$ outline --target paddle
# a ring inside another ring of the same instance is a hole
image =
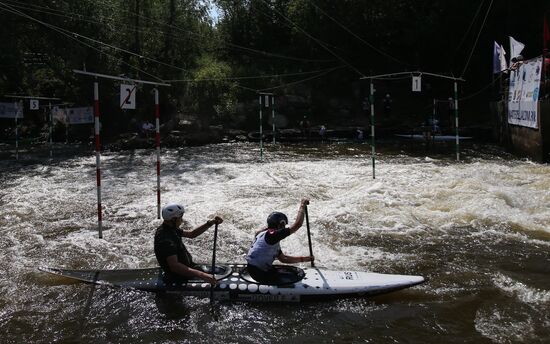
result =
[[[216,223],[215,226],[214,235],[213,252],[212,263],[212,267],[211,271],[213,275],[215,279],[215,270],[216,250],[217,235],[218,229],[218,223]],[[214,291],[215,285],[211,285],[210,294],[210,303],[212,304],[214,301]]]
[[[312,246],[311,238],[309,220],[307,204],[304,207],[306,222],[308,239],[310,256],[313,257]],[[314,263],[315,262],[311,261],[311,267],[314,267]]]

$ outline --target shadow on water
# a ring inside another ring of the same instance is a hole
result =
[[[188,307],[185,303],[183,298],[181,295],[166,293],[156,293],[154,297],[156,306],[159,313],[166,317],[166,319],[171,320],[177,320],[186,318],[190,315]]]

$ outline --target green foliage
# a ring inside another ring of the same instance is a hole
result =
[[[234,85],[226,80],[231,76],[232,70],[228,64],[215,58],[211,55],[204,55],[199,57],[196,64],[197,66],[193,73],[194,83],[190,86],[193,100],[195,100],[193,110],[200,114],[203,125],[208,125],[213,117],[217,117],[221,119],[234,113],[235,106],[236,102]]]
[[[172,86],[161,90],[161,110],[163,122],[184,112],[198,116],[205,126],[215,120],[225,121],[236,113],[237,103],[253,103],[259,90],[269,90],[279,95],[293,94],[314,102],[311,106],[312,111],[329,113],[326,105],[331,97],[360,99],[356,85],[362,75],[420,69],[433,72],[460,75],[479,32],[488,3],[471,0],[213,0],[220,12],[220,21],[214,24],[208,13],[208,2],[201,0],[90,0],[70,1],[48,0],[4,0],[0,6],[0,41],[0,92],[62,98],[78,107],[92,104],[92,78],[73,74],[72,69],[85,69],[89,71],[155,81],[170,80]],[[509,34],[526,44],[525,57],[541,54],[542,14],[550,9],[547,1],[535,0],[527,7],[518,2],[494,2],[470,63],[463,76],[469,81],[463,92],[476,91],[490,81],[490,67],[493,39],[505,44]],[[118,81],[100,80],[101,110],[114,115],[103,120],[116,122],[116,114],[120,112],[118,101]],[[149,85],[139,89],[139,109],[126,115],[136,118],[149,118],[154,114]]]

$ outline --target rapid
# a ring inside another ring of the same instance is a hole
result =
[[[157,219],[155,155],[152,149],[104,153],[102,157],[103,239],[97,237],[95,157],[91,152],[57,156],[50,162],[46,159],[0,161],[0,343],[48,342],[111,343],[356,343],[406,342],[411,343],[542,343],[550,340],[550,166],[513,158],[489,148],[465,150],[459,163],[451,155],[407,154],[398,150],[378,153],[375,180],[372,176],[370,146],[357,144],[325,144],[267,145],[261,163],[258,145],[249,142],[163,150],[161,166],[162,203],[180,202],[186,206],[184,227],[198,225],[217,214],[225,220],[219,227],[217,262],[243,262],[256,230],[262,228],[270,211],[283,211],[293,220],[302,197],[310,198],[309,215],[316,265],[334,270],[362,270],[385,273],[424,275],[429,281],[410,289],[376,297],[293,304],[216,303],[213,308],[207,299],[177,298],[166,299],[150,293],[74,283],[39,271],[40,266],[86,269],[142,268],[156,266],[152,234],[161,221]],[[185,243],[197,262],[209,262],[212,256],[213,229]],[[305,226],[281,244],[286,254],[309,254]]]

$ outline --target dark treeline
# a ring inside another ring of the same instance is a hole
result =
[[[2,95],[11,94],[57,97],[76,106],[90,106],[93,98],[92,78],[72,73],[75,69],[145,80],[170,82],[171,87],[160,87],[162,121],[189,118],[203,126],[220,123],[245,129],[255,126],[257,91],[274,92],[279,100],[278,112],[287,117],[289,126],[308,113],[317,123],[345,121],[361,123],[361,102],[367,91],[367,85],[359,80],[363,76],[416,70],[462,77],[467,80],[459,89],[466,115],[471,122],[488,120],[489,89],[479,92],[493,81],[491,71],[493,40],[508,48],[508,34],[525,44],[524,57],[529,58],[542,54],[542,15],[550,10],[549,1],[535,0],[526,3],[514,1],[432,0],[213,0],[218,17],[212,18],[209,3],[201,0],[80,0],[2,0],[0,4],[1,36],[3,47],[0,52],[0,90]],[[138,110],[119,110],[119,81],[100,80],[101,106],[107,135],[127,131],[129,120],[151,118],[154,108],[151,86],[139,86],[137,96]],[[377,99],[390,92],[395,103],[410,111],[426,112],[432,98],[446,98],[452,95],[452,84],[424,77],[422,95],[410,93],[410,80],[377,82]],[[0,120],[0,126],[7,127],[6,120]],[[401,116],[411,115],[402,110]]]

